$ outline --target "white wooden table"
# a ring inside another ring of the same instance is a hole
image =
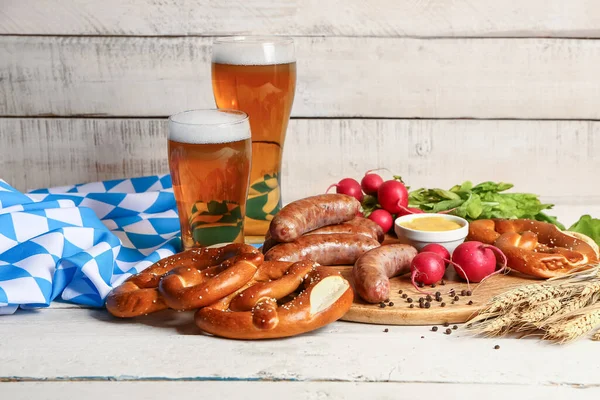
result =
[[[82,308],[55,302],[51,308],[37,311],[19,311],[14,315],[0,317],[0,399],[57,399],[208,398],[250,398],[349,399],[396,399],[414,396],[452,399],[484,396],[488,399],[523,398],[597,398],[600,392],[600,344],[586,339],[564,346],[553,345],[536,338],[490,338],[472,337],[460,328],[447,336],[441,329],[433,333],[430,326],[414,327],[388,326],[389,332],[384,332],[385,326],[338,322],[311,333],[287,339],[264,341],[236,341],[216,338],[201,334],[194,325],[192,313],[166,312],[148,316],[136,321],[115,319],[104,310]],[[567,223],[571,223],[584,211],[599,217],[600,207],[587,207],[557,206],[555,212]]]
[[[312,333],[288,339],[256,342],[225,340],[198,334],[191,313],[167,313],[137,321],[116,320],[103,310],[56,307],[48,310],[20,312],[15,315],[0,318],[0,380],[0,393],[3,399],[54,399],[77,398],[95,399],[166,398],[232,398],[237,397],[335,399],[351,398],[372,399],[378,398],[393,399],[411,396],[434,396],[447,399],[481,396],[491,399],[518,398],[598,398],[600,379],[599,344],[585,340],[563,347],[541,342],[537,338],[519,339],[489,339],[472,337],[458,329],[450,335],[431,331],[429,327],[390,327],[386,334],[383,326],[338,322]]]

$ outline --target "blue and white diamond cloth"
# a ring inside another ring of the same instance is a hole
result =
[[[24,195],[0,179],[0,314],[13,314],[18,307],[27,308],[46,307],[55,299],[91,306],[103,307],[105,298],[112,288],[160,259],[173,254],[180,250],[179,223],[169,175],[155,176],[100,182],[32,191]]]

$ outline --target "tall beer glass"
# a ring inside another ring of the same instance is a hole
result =
[[[251,140],[250,129],[247,115],[243,112],[235,110],[215,110],[186,111],[169,117],[168,150],[169,167],[180,221],[182,242],[184,250],[226,242],[244,243],[244,219],[248,189],[251,160]]]
[[[212,84],[217,107],[242,110],[248,114],[251,126],[253,155],[249,193],[247,202],[245,234],[250,235],[265,235],[271,220],[281,207],[281,161],[285,137],[295,92],[296,78],[296,68],[294,44],[291,38],[263,37],[232,37],[218,39],[213,43],[212,66]]]

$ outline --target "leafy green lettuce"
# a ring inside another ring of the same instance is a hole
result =
[[[409,192],[409,206],[419,208],[427,212],[435,212],[446,211],[450,214],[457,215],[470,220],[496,218],[527,218],[551,223],[564,230],[564,227],[555,217],[547,215],[542,211],[551,209],[554,205],[541,203],[537,195],[526,193],[504,193],[514,186],[509,183],[484,182],[474,186],[471,182],[467,181],[448,190],[440,189],[420,189]]]
[[[590,237],[600,246],[600,219],[593,218],[589,215],[583,215],[578,221],[569,228],[569,231],[572,231],[584,234]]]

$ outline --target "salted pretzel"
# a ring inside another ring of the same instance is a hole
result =
[[[111,291],[106,300],[106,307],[111,314],[118,317],[126,318],[139,316],[163,310],[169,307],[158,290],[159,283],[166,274],[177,268],[191,268],[200,271],[216,266],[226,267],[231,266],[235,257],[244,254],[259,254],[258,250],[249,245],[243,244],[231,244],[218,248],[202,248],[188,250],[163,259],[159,261],[137,274],[131,276],[122,284]],[[216,275],[218,268],[213,268],[208,274]]]
[[[597,250],[586,241],[568,232],[561,231],[553,224],[526,219],[489,219],[470,222],[467,240],[475,240],[498,247],[507,256],[507,263],[510,268],[529,275],[545,278],[549,278],[563,275],[575,269],[584,268],[598,262],[599,256]]]
[[[260,251],[249,245],[243,245],[247,247],[236,256],[218,265],[208,268],[199,268],[192,266],[183,266],[172,269],[160,280],[158,289],[166,304],[171,308],[178,310],[190,310],[200,308],[211,304],[240,289],[253,278],[263,260],[263,256]]]
[[[350,285],[339,273],[323,267],[311,261],[300,261],[293,264],[281,278],[270,282],[250,283],[246,288],[196,312],[195,321],[199,328],[208,333],[218,336],[236,339],[262,339],[286,337],[308,332],[326,325],[342,317],[349,309],[353,301],[354,295]],[[291,300],[278,306],[278,300],[286,300],[302,286],[302,292]]]

